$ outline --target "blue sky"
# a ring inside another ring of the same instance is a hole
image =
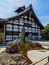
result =
[[[32,4],[34,10],[37,16],[40,21],[44,26],[49,23],[49,0],[0,0],[0,18],[7,18],[13,16],[17,15],[16,14],[14,11],[20,6],[26,5],[26,7],[30,5],[28,4]]]

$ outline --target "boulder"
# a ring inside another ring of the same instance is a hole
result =
[[[24,42],[20,39],[22,38],[18,39],[17,39],[13,41],[8,43],[6,48],[6,52],[11,53],[16,53],[20,52],[20,49],[19,44],[23,44]]]
[[[25,57],[20,54],[13,54],[5,53],[1,53],[0,56],[0,65],[29,65],[28,61]]]

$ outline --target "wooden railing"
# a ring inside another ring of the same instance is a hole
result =
[[[42,59],[41,60],[36,62],[36,63],[31,64],[31,65],[35,65],[48,58],[48,63],[49,61],[49,56],[47,57],[46,57]]]

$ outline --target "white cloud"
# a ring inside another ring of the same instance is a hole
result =
[[[13,0],[3,0],[5,1],[1,1],[0,4],[0,17],[3,17],[4,18],[6,14],[7,16],[9,12],[10,13],[14,11],[14,8],[16,4],[16,1],[15,3],[16,0],[15,1]],[[9,14],[9,16],[10,16],[10,15]]]
[[[14,12],[19,6],[23,6],[24,5],[29,6],[29,4],[32,4],[35,12],[40,20],[43,24],[43,25],[47,25],[45,24],[48,23],[49,19],[49,15],[46,16],[44,12],[49,8],[48,5],[49,7],[49,2],[47,0],[44,4],[42,1],[44,0],[0,0],[0,18],[5,18],[10,17],[16,15]],[[45,15],[45,16],[44,17],[44,15]]]
[[[49,19],[49,15],[44,15],[46,16],[41,16],[40,19]]]
[[[33,5],[38,1],[36,0],[31,1],[33,0],[1,0],[0,3],[0,17],[5,18],[7,17],[5,16],[9,16],[14,12],[14,9],[15,11],[17,7],[25,5],[27,6],[32,3]],[[8,15],[9,13],[10,15]],[[14,14],[13,13],[13,15],[14,15]]]
[[[20,6],[26,5],[27,7],[29,4],[33,4],[33,5],[39,0],[17,0],[17,5]]]

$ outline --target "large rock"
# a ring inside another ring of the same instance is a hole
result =
[[[3,53],[1,54],[0,55],[0,65],[29,65],[28,62],[28,61],[25,57],[20,54],[13,54]]]
[[[13,41],[8,43],[6,48],[6,52],[11,53],[18,53],[20,51],[19,44],[23,43],[24,42],[20,40],[22,39],[17,39]]]

